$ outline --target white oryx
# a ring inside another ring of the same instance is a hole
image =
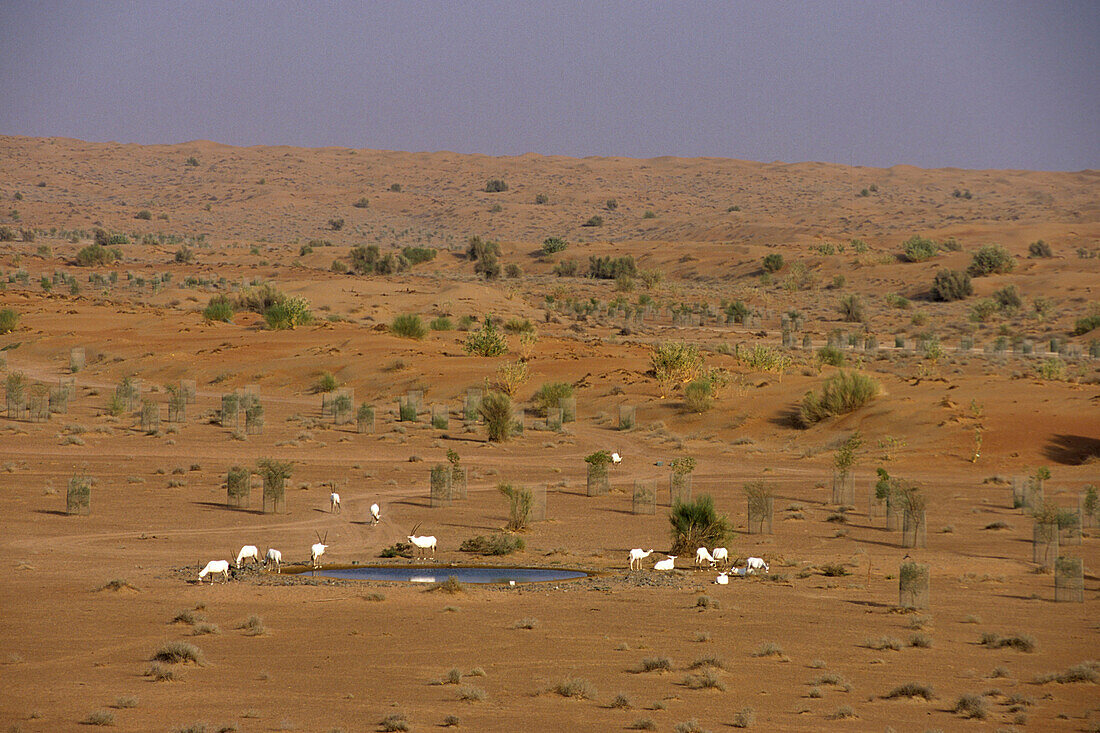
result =
[[[340,495],[336,491],[330,492],[330,511],[333,513],[341,513]]]
[[[728,553],[728,549],[724,547],[715,547],[712,553],[715,562],[728,562],[729,558]]]
[[[278,550],[270,547],[267,551],[264,561],[265,567],[269,562],[274,564],[278,573],[281,573],[282,553]]]
[[[207,574],[211,574],[211,582],[213,585],[213,576],[219,573],[223,575],[224,581],[228,583],[228,578],[229,562],[224,560],[219,560],[215,561],[210,561],[198,575],[200,585]]]
[[[716,577],[715,583],[721,585],[728,585],[729,581],[727,572],[722,572]]]
[[[417,555],[422,556],[425,551],[430,550],[433,560],[437,544],[436,536],[416,536],[415,534],[421,525],[421,522],[412,527],[411,534],[406,537],[417,549]]]
[[[753,574],[762,569],[766,574],[770,572],[768,564],[761,558],[757,557],[748,557],[746,563],[747,563],[746,568],[747,573]]]
[[[370,507],[371,523],[375,524],[379,523],[381,519],[380,514],[380,508],[377,503],[373,503]]]
[[[317,568],[321,567],[319,559],[324,553],[328,546],[326,543],[327,541],[327,531],[323,539],[318,533],[318,542],[311,546],[311,559],[313,568]]]
[[[654,564],[654,570],[661,571],[670,571],[674,569],[674,563],[678,556],[668,556],[667,559],[658,561]]]
[[[709,564],[712,568],[715,564],[715,558],[710,553],[706,547],[699,547],[696,552],[695,563],[697,567],[705,563]]]
[[[257,546],[247,545],[242,547],[236,559],[236,568],[240,568],[243,560],[251,559],[257,563],[260,563],[260,554]]]

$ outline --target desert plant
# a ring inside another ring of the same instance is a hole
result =
[[[113,713],[109,711],[100,709],[92,712],[88,716],[83,722],[85,725],[106,726],[111,726],[115,725],[115,718]]]
[[[79,250],[76,256],[75,264],[79,266],[85,266],[106,265],[121,259],[121,252],[116,248],[108,248],[98,243],[94,243]]]
[[[174,254],[174,260],[176,263],[187,264],[194,262],[194,251],[183,244]]]
[[[604,221],[602,217],[598,215],[594,215],[584,222],[581,226],[586,227],[598,227],[603,225]]]
[[[980,645],[993,649],[1010,648],[1027,653],[1033,652],[1036,645],[1034,639],[1028,635],[1019,634],[1003,637],[997,634],[989,632],[984,632],[980,638]]]
[[[211,297],[202,313],[204,320],[231,323],[235,312],[233,305],[227,296],[223,294],[216,294]]]
[[[862,301],[857,295],[853,294],[842,297],[838,304],[838,309],[842,317],[845,322],[862,322],[864,318],[864,313]]]
[[[903,250],[904,258],[910,262],[923,262],[935,256],[938,248],[933,240],[915,235],[903,243]]]
[[[202,651],[196,646],[187,642],[177,641],[170,641],[163,644],[155,651],[151,660],[168,664],[193,663],[203,667],[205,660]]]
[[[366,197],[362,197],[355,202],[351,205],[356,208],[369,208],[369,199]]]
[[[339,231],[344,228],[345,220],[341,217],[337,218],[332,218],[328,220],[327,224],[330,229],[334,231]]]
[[[592,699],[597,695],[596,688],[586,680],[582,678],[567,678],[554,683],[550,690],[563,697],[579,699]]]
[[[514,431],[514,420],[512,402],[508,395],[498,392],[489,392],[482,399],[478,409],[479,414],[485,423],[489,442],[503,442],[508,440]]]
[[[520,531],[526,529],[533,506],[533,497],[530,489],[515,486],[502,482],[498,487],[498,491],[507,498],[509,505],[509,519],[506,528],[512,531]]]
[[[508,191],[508,184],[502,179],[490,179],[486,184],[484,188],[484,192],[493,193]]]
[[[1053,257],[1052,249],[1048,243],[1040,239],[1028,245],[1029,258],[1049,258]]]
[[[934,692],[932,687],[926,684],[911,682],[895,687],[882,697],[886,699],[907,698],[921,697],[926,700],[931,700],[935,697]]]
[[[495,385],[496,389],[513,398],[518,390],[529,378],[529,372],[527,363],[521,360],[502,363],[498,368]]]
[[[545,414],[547,409],[559,407],[561,399],[572,397],[574,392],[573,386],[566,382],[547,382],[540,386],[536,391],[532,399],[536,408],[540,413]]]
[[[481,329],[469,333],[463,347],[468,354],[491,357],[503,354],[507,349],[507,339],[494,325],[491,318],[487,317],[483,319]]]
[[[429,328],[434,331],[453,331],[454,325],[449,317],[441,316],[432,320],[429,324]]]
[[[973,290],[970,276],[965,272],[956,270],[940,269],[935,274],[931,288],[931,294],[934,300],[946,302],[960,300],[972,294]]]
[[[266,326],[271,330],[292,330],[296,327],[309,324],[313,319],[309,302],[303,297],[296,296],[286,298],[283,302],[274,304],[263,313]]]
[[[564,251],[568,246],[568,242],[560,237],[548,237],[543,241],[540,252],[544,255],[549,255]]]
[[[20,316],[18,312],[11,308],[0,309],[0,334],[7,334],[13,332],[17,327]]]
[[[651,350],[650,362],[652,370],[657,380],[662,397],[666,396],[678,385],[685,384],[697,378],[703,369],[703,359],[696,345],[680,342],[663,342],[654,345]]]
[[[978,277],[993,274],[1000,274],[1012,271],[1015,266],[1015,262],[1011,255],[1000,245],[992,244],[981,247],[974,255],[971,263],[966,271],[973,277]]]
[[[709,495],[703,494],[691,502],[676,501],[670,512],[669,517],[672,545],[671,554],[682,554],[693,551],[700,546],[713,547],[724,546],[732,533],[731,524],[726,517],[718,514],[714,506],[713,498]]]
[[[501,556],[525,549],[525,543],[521,537],[502,532],[498,532],[491,535],[479,535],[464,540],[459,547],[460,551],[489,556]]]
[[[745,707],[735,714],[731,723],[731,727],[746,729],[752,726],[755,722],[755,713],[752,707]]]
[[[636,673],[661,672],[668,672],[672,671],[672,661],[667,657],[648,657],[642,659],[634,670]]]
[[[1100,313],[1096,313],[1076,320],[1073,331],[1073,335],[1083,335],[1090,332],[1095,329],[1100,328]]]
[[[702,413],[711,409],[714,405],[715,393],[715,385],[710,379],[703,378],[692,381],[683,386],[685,405],[690,412]]]
[[[808,392],[803,399],[799,412],[800,421],[808,427],[829,417],[848,413],[860,408],[879,395],[880,388],[876,380],[863,374],[841,370],[827,378],[820,393]]]
[[[763,257],[762,265],[765,272],[774,273],[782,270],[785,263],[782,255],[778,253],[771,253]]]
[[[387,716],[379,722],[379,726],[382,731],[389,733],[398,733],[410,731],[409,725],[404,715],[398,714],[392,714]]]
[[[391,324],[391,332],[400,337],[415,339],[420,340],[427,334],[427,330],[420,316],[415,314],[399,314],[393,320]]]
[[[960,696],[957,700],[952,711],[967,719],[986,719],[988,712],[983,695],[977,695],[969,694]]]
[[[339,386],[337,379],[331,372],[324,372],[318,379],[313,390],[316,393],[329,393],[335,391]]]

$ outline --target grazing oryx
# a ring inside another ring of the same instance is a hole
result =
[[[311,546],[311,559],[313,568],[317,568],[321,567],[319,559],[324,553],[328,546],[326,543],[327,541],[327,531],[322,539],[319,533],[317,536],[319,541]]]
[[[654,570],[661,571],[669,571],[674,569],[674,561],[679,556],[668,556],[667,559],[658,561],[654,564]]]
[[[630,564],[629,566],[630,570],[634,570],[636,563],[640,570],[640,561],[653,553],[653,548],[647,551],[637,548],[630,550],[629,557]]]
[[[437,544],[435,536],[416,536],[415,534],[421,525],[421,523],[417,523],[412,529],[410,534],[406,539],[417,548],[417,555],[420,556],[427,550],[431,550],[431,556],[433,559]]]
[[[749,557],[746,562],[747,562],[746,571],[753,574],[762,569],[763,569],[766,574],[770,572],[768,564],[761,558],[757,557]]]
[[[728,554],[728,549],[724,547],[718,547],[713,550],[712,554],[715,562],[728,562],[729,559]]]
[[[251,559],[257,563],[261,562],[258,548],[255,546],[247,545],[242,547],[236,559],[236,567],[239,569],[243,560]]]
[[[614,452],[611,454],[611,458],[613,465],[618,466],[623,461],[621,456],[618,452]]]
[[[223,575],[224,581],[228,583],[228,578],[229,562],[224,560],[210,561],[198,575],[200,585],[207,574],[211,574],[211,583],[213,584],[214,580],[213,576],[219,573]]]
[[[381,519],[380,514],[380,506],[376,503],[374,503],[370,506],[371,524],[375,524],[379,523]]]
[[[702,565],[704,562],[709,564],[712,568],[715,564],[715,558],[710,553],[706,547],[699,547],[696,552],[695,563],[697,567]]]
[[[330,495],[330,511],[333,513],[341,513],[340,495],[336,491],[332,491]]]
[[[277,573],[281,573],[282,553],[278,550],[270,547],[267,551],[264,561],[265,567],[269,561],[275,565]]]
[[[723,572],[718,575],[715,581],[716,584],[724,585],[728,585],[729,581],[727,572]]]

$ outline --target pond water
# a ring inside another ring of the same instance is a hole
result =
[[[358,580],[391,581],[427,583],[445,582],[451,576],[464,583],[485,584],[514,582],[518,583],[562,581],[588,577],[587,572],[565,569],[508,567],[376,567],[362,566],[347,568],[326,568],[316,571],[307,570],[304,574],[321,577]]]

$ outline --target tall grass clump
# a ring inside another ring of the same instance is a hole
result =
[[[507,498],[509,505],[509,519],[506,529],[513,531],[520,531],[526,529],[528,524],[533,505],[533,496],[529,489],[522,487],[518,487],[502,482],[498,487],[499,492]]]
[[[427,330],[420,316],[415,314],[399,314],[393,320],[391,324],[391,330],[395,335],[406,338],[417,339],[422,339],[427,334]]]
[[[215,294],[209,300],[207,305],[202,312],[203,318],[208,321],[232,322],[235,311],[233,304],[225,294]]]
[[[532,399],[537,409],[544,415],[548,409],[558,407],[561,399],[572,397],[574,392],[573,386],[566,382],[547,382],[540,386],[536,391]]]
[[[505,442],[511,437],[514,430],[514,420],[512,402],[508,395],[498,392],[490,392],[482,398],[478,411],[485,424],[489,441],[494,442]]]
[[[669,517],[672,545],[671,554],[687,554],[702,546],[711,547],[724,546],[732,533],[732,527],[727,517],[718,514],[714,506],[713,497],[704,493],[694,500],[686,502],[677,501],[670,512]]]
[[[482,326],[479,330],[470,332],[463,347],[468,354],[491,357],[501,355],[507,351],[507,341],[505,337],[494,325],[491,318],[486,317],[483,321]]]
[[[303,297],[293,296],[271,306],[262,314],[269,330],[292,330],[299,326],[308,325],[313,319],[309,301]]]
[[[0,334],[8,334],[16,329],[20,316],[18,312],[11,308],[0,309]]]
[[[578,699],[593,699],[597,694],[595,686],[582,678],[567,678],[557,682],[551,687],[551,691],[563,697]]]
[[[799,417],[803,425],[808,427],[829,417],[850,413],[865,405],[878,396],[881,390],[877,381],[870,377],[856,372],[842,370],[827,378],[820,393],[808,392],[803,399],[799,409]]]
[[[201,666],[205,664],[204,656],[201,650],[196,646],[187,642],[177,641],[172,641],[163,643],[154,653],[152,659],[154,661],[171,664],[187,663],[191,662]]]

